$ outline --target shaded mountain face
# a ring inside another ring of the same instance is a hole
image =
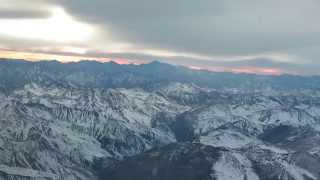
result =
[[[171,144],[161,148],[157,148],[127,159],[116,165],[110,167],[108,171],[101,171],[101,179],[106,179],[123,180],[127,179],[138,180],[150,179],[159,180],[170,180],[174,179],[178,180],[211,179],[212,167],[213,162],[216,162],[221,155],[222,148],[217,148],[189,143],[191,144]]]
[[[296,165],[296,163],[307,169],[311,169],[309,165],[299,163],[299,158],[293,159],[293,157],[302,156],[294,154],[266,149],[258,147],[248,147],[236,150],[215,147],[203,145],[199,143],[178,143],[169,145],[159,148],[155,148],[141,154],[134,156],[115,164],[100,172],[100,178],[104,179],[125,180],[129,179],[136,180],[185,180],[183,179],[192,180],[214,180],[218,179],[229,180],[237,179],[242,180],[248,179],[252,180],[295,179],[311,179],[315,180],[319,178],[308,171]],[[318,161],[313,160],[316,166],[320,165]]]
[[[320,95],[317,89],[305,84],[313,84],[318,77],[236,75],[193,71],[184,68],[158,63],[153,63],[140,66],[90,62],[63,64],[56,62],[43,62],[33,63],[22,61],[0,61],[0,179],[75,179],[79,180],[96,179],[212,179],[267,180],[271,179],[288,180],[319,179],[320,155]],[[288,78],[297,83],[301,81],[301,85],[294,88],[289,85],[280,83],[284,77]],[[247,87],[243,84],[239,85],[243,77],[246,83],[261,82],[265,88],[260,89],[254,84]],[[220,76],[227,77],[226,81],[218,80]],[[213,79],[202,80],[214,76]]]

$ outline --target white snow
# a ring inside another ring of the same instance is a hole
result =
[[[247,180],[259,180],[259,177],[255,174],[251,168],[251,164],[249,160],[246,159],[240,155],[239,154],[223,153],[220,159],[215,163],[214,164],[212,168],[213,172],[210,176],[215,177],[219,180],[243,180],[247,177]]]
[[[49,178],[53,180],[58,179],[58,176],[54,174],[30,169],[18,167],[10,167],[2,164],[2,166],[0,163],[0,172],[4,173],[8,175],[20,176],[24,177],[37,178]]]
[[[308,177],[310,179],[316,180],[317,178],[311,173],[306,170],[296,166],[288,163],[284,161],[282,162],[281,162],[286,172],[287,172],[296,180],[305,180],[305,177],[304,176]]]
[[[201,136],[200,138],[200,142],[207,145],[216,146],[226,147],[233,148],[239,148],[245,146],[249,144],[256,144],[259,142],[252,137],[251,138],[240,133],[235,131],[226,130],[224,131],[216,131],[212,132],[205,136]]]

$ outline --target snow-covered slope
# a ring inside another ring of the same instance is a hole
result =
[[[211,147],[219,152],[219,156],[212,157],[209,162],[205,161],[209,179],[233,179],[237,177],[241,179],[278,179],[282,180],[319,179],[320,155],[320,93],[314,89],[306,89],[287,91],[273,91],[234,89],[214,89],[181,80],[177,82],[168,80],[154,81],[147,78],[134,68],[150,68],[158,73],[173,67],[162,65],[152,64],[141,67],[131,67],[130,74],[120,75],[109,81],[104,81],[105,74],[96,74],[95,70],[103,71],[98,65],[82,73],[81,77],[77,76],[83,64],[67,67],[75,71],[75,74],[52,68],[49,72],[45,72],[44,63],[31,68],[26,75],[10,82],[11,76],[2,76],[12,72],[0,71],[0,86],[0,179],[75,179],[82,180],[99,178],[99,171],[102,167],[101,161],[106,171],[113,167],[126,162],[127,157],[141,155],[141,163],[148,163],[148,157],[141,154],[151,149],[161,147],[175,147],[169,152],[160,155],[167,157],[178,148],[180,153],[187,152],[202,152],[202,147]],[[189,157],[197,162],[197,157]],[[51,61],[50,67],[57,64]],[[52,71],[57,73],[57,77],[53,76]],[[17,68],[17,75],[22,72]],[[119,64],[113,67],[122,68]],[[169,145],[176,142],[179,145]],[[115,68],[114,73],[119,72]],[[128,86],[124,86],[128,80]],[[158,157],[157,152],[153,156]],[[316,165],[311,166],[308,162]],[[152,172],[157,174],[158,170]]]
[[[0,110],[0,163],[8,167],[0,169],[6,177],[17,175],[22,177],[20,171],[14,171],[14,167],[21,168],[28,172],[48,173],[63,179],[95,179],[92,168],[95,158],[110,157],[120,159],[124,156],[134,155],[155,146],[175,142],[175,138],[172,133],[165,133],[160,129],[152,128],[151,119],[159,112],[165,112],[171,114],[177,114],[189,108],[172,102],[159,95],[136,89],[112,89],[108,90],[100,89],[88,89],[82,90],[70,88],[44,87],[34,84],[29,84],[22,89],[14,92],[8,96],[1,96]]]

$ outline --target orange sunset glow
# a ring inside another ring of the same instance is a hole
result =
[[[205,67],[191,66],[187,66],[190,68],[196,70],[203,70],[215,72],[226,72],[241,73],[254,74],[271,75],[280,75],[284,73],[283,70],[275,68],[266,68],[248,67],[235,68],[221,67]]]
[[[4,50],[0,50],[0,56],[1,58],[24,59],[31,61],[50,60],[56,60],[60,61],[64,63],[71,62],[76,62],[82,60],[93,60],[101,62],[111,62],[111,61],[115,62],[119,64],[135,64],[137,65],[146,63],[147,62],[137,60],[133,60],[122,58],[107,58],[89,57],[85,56],[67,55],[59,55],[42,53],[38,53],[20,52]],[[268,68],[246,67],[238,68],[216,67],[205,67],[191,66],[187,66],[188,68],[196,70],[203,70],[215,72],[224,72],[245,73],[252,74],[275,75],[280,75],[284,73],[281,69],[273,68]]]

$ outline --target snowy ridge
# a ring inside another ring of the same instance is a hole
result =
[[[0,92],[0,158],[1,172],[7,175],[14,175],[16,179],[27,177],[38,179],[44,178],[77,179],[81,180],[90,179],[98,179],[96,171],[97,161],[107,159],[106,164],[123,160],[128,156],[135,156],[156,147],[161,147],[180,141],[194,142],[211,146],[227,148],[229,152],[221,152],[222,156],[210,164],[211,176],[220,179],[229,179],[240,177],[255,180],[274,172],[276,177],[280,180],[292,179],[299,180],[308,177],[312,179],[319,179],[318,171],[305,165],[303,155],[299,161],[288,158],[294,153],[302,151],[314,159],[316,163],[320,163],[317,159],[320,140],[320,109],[320,99],[313,94],[271,94],[243,92],[230,92],[204,89],[194,85],[172,83],[155,90],[147,90],[136,88],[117,88],[113,89],[97,88],[81,88],[70,85],[44,84],[31,83],[6,95]],[[182,151],[170,154],[179,158]],[[185,152],[195,152],[189,149]],[[6,176],[0,173],[1,178]]]
[[[219,160],[213,165],[212,169],[214,173],[212,176],[217,178],[217,180],[241,180],[245,179],[250,180],[259,180],[259,176],[255,173],[252,167],[251,161],[247,159],[241,155],[237,153],[227,155],[223,153]]]

